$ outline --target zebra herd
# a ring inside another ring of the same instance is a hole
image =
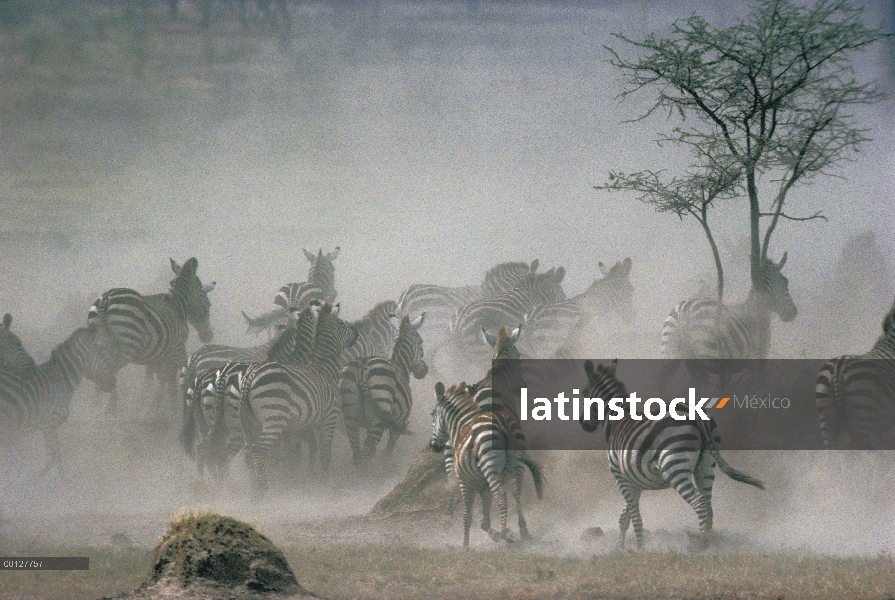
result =
[[[310,470],[328,478],[335,432],[344,427],[355,466],[369,465],[384,434],[389,434],[384,456],[392,454],[399,436],[406,434],[413,406],[410,380],[427,378],[433,355],[440,351],[477,356],[484,343],[492,348],[492,369],[511,369],[520,356],[583,358],[597,349],[582,347],[580,334],[591,321],[632,317],[631,259],[617,262],[581,294],[568,298],[563,289],[564,267],[539,272],[539,261],[500,263],[488,271],[479,285],[459,287],[418,284],[408,287],[396,301],[381,301],[356,322],[343,321],[335,283],[334,252],[304,253],[311,266],[306,281],[286,284],[274,296],[275,309],[254,319],[244,314],[250,330],[268,330],[268,342],[246,348],[215,345],[209,321],[211,285],[200,281],[196,257],[181,265],[171,260],[173,276],[168,294],[145,295],[120,287],[102,294],[87,311],[87,322],[53,350],[50,360],[37,366],[12,330],[12,315],[5,314],[0,332],[0,441],[8,448],[24,435],[41,432],[47,447],[47,469],[62,468],[57,435],[68,414],[74,390],[83,379],[91,380],[116,403],[117,373],[128,364],[142,365],[160,384],[162,394],[181,415],[180,441],[201,472],[222,476],[233,458],[243,452],[257,494],[266,492],[273,448],[306,448]],[[484,507],[482,527],[495,540],[515,539],[507,527],[507,486],[516,500],[520,536],[529,536],[521,504],[523,472],[529,470],[540,498],[544,485],[541,467],[527,454],[517,418],[491,401],[493,370],[474,383],[436,384],[430,448],[444,453],[445,470],[458,479],[464,503],[464,545],[468,545],[474,497],[478,494]],[[763,483],[730,467],[717,451],[715,425],[666,420],[605,424],[610,466],[626,502],[620,521],[622,536],[632,522],[638,546],[644,541],[638,501],[642,490],[672,487],[696,510],[701,533],[712,528],[711,496],[715,464],[731,478],[761,488]],[[787,323],[798,315],[782,270],[788,257],[784,252],[779,262],[765,260],[745,303],[730,306],[699,297],[678,303],[663,324],[660,345],[664,357],[678,362],[693,358],[766,358],[769,354],[772,313]],[[895,403],[880,399],[895,398],[895,303],[883,321],[883,334],[868,354],[844,356],[828,361],[818,377],[815,395],[821,430],[826,447],[848,447],[849,443],[881,446],[895,434]],[[590,397],[624,392],[613,366],[583,364]],[[191,326],[204,344],[188,357],[185,347]],[[489,506],[498,505],[500,530],[491,528]],[[586,431],[596,430],[596,422],[581,422]]]

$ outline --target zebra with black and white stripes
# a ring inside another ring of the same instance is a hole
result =
[[[186,347],[190,324],[196,330],[202,343],[209,343],[213,337],[209,321],[210,304],[207,294],[214,289],[215,282],[204,286],[196,274],[199,262],[194,257],[187,260],[182,267],[171,258],[171,267],[176,277],[171,283],[171,292],[144,297],[133,289],[116,288],[106,292],[90,306],[87,326],[101,330],[108,341],[106,350],[118,361],[119,369],[127,364],[149,365],[162,381],[162,394],[167,395],[172,405],[178,401],[178,377],[187,360]]]
[[[342,363],[373,356],[389,356],[394,348],[397,331],[393,326],[392,319],[397,314],[397,304],[393,301],[383,301],[370,310],[364,317],[350,324],[358,330],[358,341],[343,352]]]
[[[435,387],[436,405],[432,415],[432,435],[429,448],[442,453],[449,442],[454,450],[453,473],[457,476],[463,500],[464,535],[463,546],[468,548],[475,492],[479,494],[482,504],[482,516],[481,528],[489,534],[494,541],[515,541],[507,525],[507,500],[505,484],[510,483],[517,502],[520,534],[524,538],[530,537],[520,503],[524,467],[529,467],[538,497],[542,498],[543,486],[540,467],[521,450],[509,450],[511,433],[504,429],[503,422],[490,411],[481,409],[470,394],[465,382],[446,389],[439,381]],[[500,532],[491,528],[490,509],[493,498],[497,500]]]
[[[377,446],[384,432],[388,430],[388,440],[384,455],[391,456],[399,435],[406,432],[412,406],[412,396],[409,383],[411,374],[417,379],[423,379],[429,371],[424,356],[423,341],[418,331],[425,321],[425,313],[412,321],[407,314],[400,320],[392,314],[390,326],[397,333],[390,357],[374,356],[350,361],[340,370],[339,389],[343,417],[355,465],[359,466],[375,454]],[[360,429],[366,430],[365,440],[361,449]]]
[[[316,255],[304,249],[303,250],[304,255],[311,264],[308,274],[307,282],[317,286],[323,290],[325,302],[333,303],[337,295],[334,283],[335,279],[335,269],[333,262],[337,257],[340,251],[340,247],[336,245],[335,250],[324,255],[321,247]]]
[[[318,316],[314,340],[308,365],[294,367],[274,362],[261,363],[251,370],[246,371],[239,384],[241,396],[240,409],[244,423],[249,423],[245,431],[256,490],[262,493],[267,490],[267,478],[264,464],[267,455],[286,429],[300,433],[319,433],[320,467],[325,474],[329,469],[333,437],[340,418],[340,407],[338,395],[338,380],[341,353],[358,339],[356,329],[338,318],[339,307],[325,303]]]
[[[891,449],[895,440],[895,302],[882,321],[882,333],[869,352],[859,355],[845,355],[827,361],[819,373],[816,384],[816,407],[819,415],[821,431],[826,448],[857,449]]]
[[[718,375],[718,389],[722,389],[734,374],[730,369],[742,368],[744,363],[733,362],[748,359],[766,359],[770,351],[772,314],[777,314],[785,324],[796,319],[798,311],[789,292],[789,280],[780,272],[788,259],[785,252],[777,264],[768,258],[763,264],[760,276],[753,285],[745,302],[728,306],[711,299],[700,298],[680,302],[664,321],[661,337],[662,358],[670,359],[662,375],[663,381],[670,381],[681,360],[689,359],[686,365],[692,376],[705,379],[712,375]]]
[[[200,373],[186,389],[185,414],[181,440],[187,455],[196,455],[201,476],[203,461],[217,466],[217,475],[223,474],[230,461],[245,445],[245,436],[242,423],[240,382],[247,372],[271,361],[287,365],[298,366],[307,364],[316,326],[316,312],[320,305],[315,302],[300,313],[292,312],[293,317],[275,342],[269,344],[265,355],[258,359],[249,357],[249,353]],[[316,449],[315,437],[307,444]]]
[[[0,370],[0,443],[9,447],[25,436],[38,431],[43,434],[48,458],[44,474],[54,467],[62,469],[62,463],[58,440],[58,429],[68,418],[72,396],[78,384],[85,378],[95,381],[104,381],[117,365],[109,360],[109,356],[97,338],[100,332],[90,328],[79,328],[52,351],[50,359],[25,375],[17,375]]]
[[[430,284],[415,284],[406,289],[398,299],[397,315],[412,315],[427,314],[427,325],[424,339],[431,357],[450,338],[450,322],[456,312],[475,301],[494,296],[514,288],[526,277],[537,272],[539,262],[536,258],[532,263],[516,262],[501,263],[488,270],[480,284],[460,287],[448,287]]]
[[[10,329],[12,321],[12,316],[9,312],[4,315],[0,329],[0,371],[4,371],[15,375],[24,376],[34,372],[36,365],[33,359],[24,347],[19,337],[14,333]]]
[[[700,420],[688,421],[675,420],[670,415],[658,421],[641,418],[637,421],[627,414],[620,420],[581,420],[582,429],[591,432],[602,424],[606,436],[610,469],[625,500],[626,505],[619,518],[620,534],[619,546],[623,548],[628,527],[632,522],[638,549],[643,547],[643,528],[639,505],[641,493],[645,490],[658,490],[672,488],[695,510],[701,534],[700,544],[705,547],[714,522],[711,502],[715,462],[728,477],[764,490],[763,482],[731,467],[723,458],[715,445],[720,442],[715,422]],[[625,386],[616,376],[617,359],[607,366],[587,360],[583,366],[588,380],[582,395],[589,398],[623,398],[629,396]]]
[[[318,284],[309,282],[287,284],[281,287],[274,299],[274,304],[280,307],[258,317],[250,317],[242,310],[242,315],[246,321],[248,326],[246,333],[267,331],[272,335],[278,327],[285,325],[289,320],[290,312],[297,310],[301,310],[313,304],[322,305],[326,300],[326,292]]]
[[[495,296],[470,303],[455,313],[450,325],[451,337],[450,343],[453,349],[461,355],[470,351],[477,347],[476,339],[480,334],[481,329],[494,330],[506,325],[523,322],[526,316],[542,305],[560,302],[566,298],[561,285],[565,272],[563,266],[540,274],[529,274],[514,288]]]
[[[601,261],[598,265],[604,277],[594,281],[592,285],[582,293],[562,301],[541,305],[525,316],[526,330],[526,337],[535,354],[546,357],[553,356],[557,358],[572,358],[582,353],[577,335],[596,317],[616,317],[629,320],[633,309],[633,288],[628,277],[632,263],[630,257],[618,262],[611,269],[606,269]]]

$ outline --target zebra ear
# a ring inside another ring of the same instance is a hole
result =
[[[615,374],[616,372],[617,367],[618,363],[618,359],[617,357],[609,364],[608,368],[611,373]]]
[[[198,260],[194,257],[190,257],[184,264],[177,272],[178,277],[181,277],[185,275],[195,275],[198,267]]]
[[[389,321],[392,327],[397,331],[400,327],[401,321],[397,316],[393,315],[389,315]]]
[[[314,262],[316,257],[310,252],[303,248],[303,252],[308,261],[309,261],[313,264]]]
[[[531,264],[530,269],[530,271],[533,275],[537,270],[539,266],[539,261],[538,259],[534,259]]]
[[[594,366],[593,361],[587,360],[584,364],[584,369],[587,376],[589,380],[593,378],[594,372]]]
[[[598,267],[601,273],[605,278],[609,275],[609,271],[601,261],[599,262],[598,263]]]
[[[340,251],[340,247],[336,246],[333,252],[331,252],[326,255],[326,259],[331,262],[335,260],[337,257]]]
[[[215,392],[215,388],[213,384],[211,383],[210,383],[206,386],[205,390],[209,392]]]
[[[514,342],[516,342],[521,332],[521,329],[523,324],[521,322],[518,327],[514,329],[512,333],[509,335],[508,339]]]
[[[480,327],[483,337],[486,343],[493,348],[495,348],[497,344],[497,339],[494,335],[489,333],[485,329]]]
[[[434,388],[437,399],[443,396],[445,392],[445,387],[443,383],[444,382],[439,381],[435,384]]]
[[[632,266],[632,262],[631,258],[627,257],[622,263],[622,275],[628,275]]]
[[[10,313],[5,313],[3,319],[3,327],[9,331],[10,327],[12,321],[12,317]]]
[[[782,270],[782,268],[786,262],[788,257],[788,252],[784,252],[780,260],[777,264],[777,268]]]
[[[177,275],[179,276],[181,272],[182,268],[182,267],[175,262],[174,259],[169,257],[170,262],[172,271]]]
[[[423,325],[425,318],[426,314],[424,311],[420,316],[415,319],[411,324],[414,329],[418,329]]]
[[[207,294],[212,291],[215,287],[216,285],[216,281],[212,281],[210,284],[204,285],[202,289],[203,293]]]
[[[556,285],[561,283],[563,279],[565,274],[565,269],[561,266],[556,269],[555,276],[555,281]]]

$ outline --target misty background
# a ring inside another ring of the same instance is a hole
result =
[[[159,294],[172,277],[168,259],[198,258],[202,282],[218,281],[210,296],[215,342],[251,346],[264,340],[245,336],[240,309],[254,315],[269,310],[280,285],[306,279],[308,264],[301,251],[341,247],[335,278],[344,317],[354,319],[413,284],[475,285],[488,268],[502,261],[539,259],[543,269],[564,265],[566,294],[578,294],[600,275],[597,265],[631,257],[637,325],[617,343],[584,344],[594,357],[658,357],[661,322],[675,304],[715,278],[711,255],[698,223],[658,214],[625,193],[596,191],[610,170],[683,169],[683,153],[653,140],[678,122],[659,115],[631,125],[653,98],[649,89],[620,104],[621,82],[603,45],[631,52],[612,32],[639,38],[670,33],[673,21],[697,12],[716,25],[730,24],[748,12],[741,2],[448,2],[292,3],[289,35],[257,14],[242,28],[229,2],[213,2],[209,27],[202,28],[198,2],[181,1],[176,20],[165,2],[66,2],[5,3],[0,22],[0,310],[13,314],[13,327],[38,363],[86,319],[88,305],[113,286]],[[895,105],[892,99],[856,110],[872,141],[834,174],[792,191],[787,212],[801,216],[821,210],[830,221],[780,222],[769,255],[775,260],[790,252],[784,271],[800,315],[789,325],[774,319],[772,357],[826,357],[869,350],[895,290]],[[818,455],[730,454],[772,484],[764,496],[719,478],[715,502],[718,527],[749,529],[761,520],[757,541],[846,552],[895,547],[890,456],[829,457],[817,468]],[[82,510],[84,494],[98,497],[93,509],[142,513],[145,502],[163,511],[194,498],[186,482],[194,471],[175,448],[128,455],[105,428],[101,402],[88,382],[77,393],[69,429],[81,421],[90,433],[69,432],[70,444],[91,438],[112,456],[78,455],[77,463],[97,476],[33,489],[22,462],[8,468],[2,498],[17,511],[52,489],[56,509]],[[567,530],[595,522],[614,530],[622,502],[600,455],[555,460],[553,500],[531,510],[530,524],[561,505],[573,515]],[[710,216],[726,269],[726,302],[741,302],[748,292],[747,203],[727,200]],[[288,502],[301,516],[366,508],[400,477],[407,460],[376,482],[359,485],[364,501],[324,502],[309,492]],[[646,528],[692,526],[692,512],[670,491],[644,495]],[[855,63],[860,76],[892,92],[895,72],[892,48],[878,44]],[[399,446],[411,455],[426,436],[433,375],[415,386],[414,439]],[[142,368],[123,371],[122,402],[140,416]],[[893,27],[895,6],[883,0],[865,3],[867,24]],[[247,500],[236,494],[224,501],[258,518],[275,513],[275,503],[246,509]],[[854,498],[873,508],[872,520],[852,514]],[[135,463],[144,466],[138,486],[125,477]],[[795,524],[814,519],[826,523],[820,530]],[[444,538],[457,543],[459,527]],[[199,347],[193,332],[188,351]]]

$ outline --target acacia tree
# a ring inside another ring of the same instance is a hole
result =
[[[639,42],[617,33],[615,37],[641,51],[641,56],[630,60],[611,48],[612,64],[622,70],[624,83],[621,99],[649,87],[659,92],[650,109],[632,121],[640,121],[662,110],[682,123],[656,140],[661,144],[669,143],[690,151],[697,159],[685,176],[663,183],[659,172],[611,173],[609,182],[597,188],[634,190],[661,211],[692,215],[701,223],[713,249],[719,274],[719,299],[723,277],[707,218],[708,210],[717,199],[745,195],[749,205],[751,279],[754,288],[759,290],[770,241],[781,218],[797,221],[825,218],[819,211],[810,216],[794,217],[783,210],[791,188],[830,173],[870,138],[856,122],[852,107],[878,102],[882,97],[873,83],[858,83],[851,62],[852,55],[890,35],[864,25],[861,11],[844,0],[820,0],[813,6],[798,6],[787,0],[761,0],[746,19],[726,28],[715,28],[697,14],[674,24],[671,38],[659,39],[653,34]],[[736,182],[726,179],[736,174]]]

